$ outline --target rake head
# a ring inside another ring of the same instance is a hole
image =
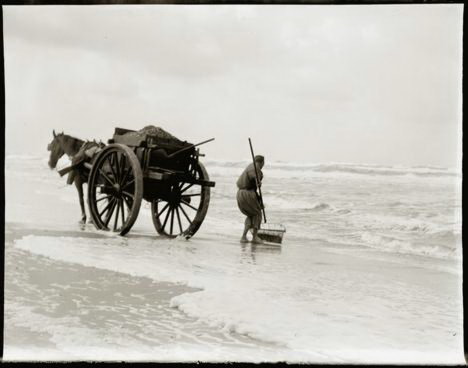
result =
[[[268,224],[264,223],[266,224],[262,224],[260,229],[258,230],[257,234],[259,238],[267,242],[281,244],[282,242],[283,236],[286,231],[286,229],[283,225],[279,224]]]

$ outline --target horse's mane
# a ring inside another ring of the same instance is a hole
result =
[[[73,154],[78,152],[82,146],[85,142],[84,140],[74,137],[63,133],[58,135],[58,136],[62,136],[61,137],[62,144],[66,144],[73,152],[74,150]]]
[[[85,141],[79,138],[74,137],[66,134],[62,134],[64,138],[65,137],[67,139],[75,141],[81,142],[81,144]]]

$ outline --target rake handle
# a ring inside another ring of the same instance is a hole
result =
[[[266,217],[263,201],[258,173],[256,165],[255,158],[252,145],[251,140],[252,139],[248,138],[250,147],[251,154],[252,156],[253,164],[255,172],[256,180],[258,191],[259,193],[257,194],[260,200],[261,206],[262,206],[262,210],[264,221],[265,224],[267,222]]]

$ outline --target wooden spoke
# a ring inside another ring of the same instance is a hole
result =
[[[174,208],[172,208],[171,213],[171,217],[170,232],[171,236],[173,234],[173,230],[174,214]]]
[[[118,168],[119,164],[118,160],[118,156],[117,152],[114,152],[110,155],[112,164],[111,166],[114,170],[113,172],[115,173],[116,181],[117,182],[119,181],[119,177]]]
[[[122,188],[123,189],[127,188],[129,186],[134,183],[134,179],[131,180],[131,181],[125,184]]]
[[[119,159],[119,154],[117,151],[115,154],[114,152],[116,164],[115,165],[116,174],[118,178],[117,182],[121,183],[120,182],[122,178],[122,176],[121,165],[122,158],[121,154]]]
[[[201,193],[194,193],[192,194],[186,194],[182,195],[182,198],[187,197],[201,196]]]
[[[129,167],[125,172],[125,173],[122,177],[122,179],[119,184],[122,186],[126,181],[128,177],[130,172],[131,172],[131,168]]]
[[[104,177],[109,183],[109,184],[113,186],[114,185],[114,181],[113,183],[110,178],[105,174],[101,168],[99,168],[99,171],[103,178]]]
[[[106,229],[108,225],[115,209],[116,201],[115,199],[114,199],[111,206],[110,206],[109,210],[106,215],[106,218],[104,222]]]
[[[180,216],[178,207],[176,207],[176,211],[179,227],[181,235],[183,232]]]
[[[189,185],[179,192],[182,194],[183,193],[194,185],[193,183]]]
[[[112,197],[112,195],[108,195],[103,197],[102,197],[96,200],[96,203],[108,198]]]
[[[133,203],[134,203],[132,199],[130,198],[128,198],[124,195],[122,195],[122,197],[124,200],[128,210],[130,212],[132,211]]]
[[[185,211],[182,206],[179,206],[179,207],[189,223],[192,224],[192,222]]]
[[[128,209],[128,211],[131,211],[131,203],[129,203],[129,200],[124,196],[122,196]]]
[[[108,164],[110,171],[111,169],[111,174],[113,174],[112,168],[114,159],[114,156],[112,152],[111,154],[107,156],[107,166]],[[115,179],[115,176],[114,177]]]
[[[115,182],[118,182],[118,179],[115,172],[113,167],[113,163],[111,158],[115,156],[112,154],[108,156],[108,160],[110,169],[114,178]]]
[[[163,208],[157,215],[158,218],[161,216],[164,211],[168,208],[169,204],[168,202]]]
[[[123,200],[122,198],[119,202],[119,204],[121,208],[121,214],[122,226],[124,226],[125,222],[125,218],[124,207]]]
[[[182,199],[181,200],[181,204],[184,204],[189,207],[196,211],[198,211],[198,209],[188,203]]]
[[[116,213],[115,217],[113,230],[116,231],[117,229],[118,220],[119,216],[120,206],[120,200],[116,200],[117,204],[116,202]]]
[[[166,224],[169,217],[170,212],[171,213],[170,209],[167,213],[163,224],[162,227],[164,229]]]
[[[119,166],[119,171],[121,175],[121,178],[124,176],[122,175],[124,171],[126,164],[125,166],[126,159],[125,155],[121,155],[120,157]]]
[[[105,207],[99,214],[100,217],[107,211],[114,201],[116,199],[112,198],[107,204]]]
[[[126,164],[126,156],[122,154],[120,155],[119,168],[119,172],[120,178],[119,183],[123,182],[122,181],[123,176]]]
[[[106,219],[104,223],[106,229],[112,216],[115,208],[116,202],[116,200],[114,200],[110,209],[108,213],[107,214]]]
[[[123,194],[129,197],[133,200],[134,198],[133,194],[130,193],[126,191],[122,191]]]

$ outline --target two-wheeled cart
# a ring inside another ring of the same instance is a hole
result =
[[[195,234],[200,227],[207,213],[210,200],[210,188],[215,186],[215,182],[209,180],[208,172],[198,158],[202,155],[196,145],[186,142],[149,135],[128,134],[137,132],[116,127],[114,136],[106,147],[94,158],[90,171],[88,185],[88,203],[93,222],[98,229],[109,230],[125,235],[132,227],[138,216],[143,199],[151,203],[151,215],[156,230],[159,234],[171,237],[180,235],[189,238]]]

